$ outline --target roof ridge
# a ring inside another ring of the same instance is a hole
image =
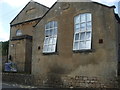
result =
[[[93,1],[91,2],[94,3],[107,7],[110,8],[116,8],[115,5],[109,6],[99,2]]]
[[[34,0],[30,0],[30,2],[36,2]]]
[[[44,7],[48,8],[48,9],[50,8],[45,5],[33,0],[28,1],[31,2],[33,2],[43,6]]]
[[[36,3],[40,5],[49,9],[49,7],[47,7],[47,6],[35,1],[33,2]]]

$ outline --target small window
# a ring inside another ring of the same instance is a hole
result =
[[[16,36],[21,36],[22,35],[22,31],[21,30],[17,30],[16,32]]]
[[[53,22],[49,22],[49,23],[45,25],[45,36],[43,49],[43,53],[52,53],[56,51],[57,35],[57,22],[55,21],[51,21]]]
[[[82,50],[91,49],[91,40],[92,30],[92,26],[91,13],[85,13],[83,14],[79,14],[78,16],[74,17],[74,39],[73,46],[73,50]]]

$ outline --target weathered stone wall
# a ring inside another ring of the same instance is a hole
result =
[[[23,40],[10,41],[10,43],[9,48],[10,46],[9,50],[10,48],[9,55],[11,55],[11,61],[15,63],[17,66],[17,68],[19,72],[23,72],[25,67],[24,68],[25,64],[25,56],[26,58],[25,53],[26,53],[25,46],[26,46],[25,39],[21,39]],[[11,46],[12,45],[14,46]]]
[[[118,82],[117,82],[118,80],[116,79],[112,80],[114,79],[106,78],[109,79],[109,82],[106,83],[101,80],[103,78],[98,77],[94,77],[80,76],[74,76],[76,77],[61,75],[51,74],[47,75],[47,76],[42,74],[42,75],[33,76],[33,75],[28,74],[12,73],[3,73],[3,82],[8,82],[20,84],[27,85],[35,86],[40,88],[41,87],[51,87],[66,88],[119,88],[118,86]]]
[[[31,66],[32,59],[31,61],[32,57],[32,40],[30,39],[31,40],[27,39],[29,40],[26,39],[26,49],[25,47],[26,51],[26,55],[25,53],[26,57],[25,62],[25,72],[30,73],[31,73],[31,72],[32,64]]]
[[[54,5],[54,6],[42,19],[37,25],[35,28],[35,31],[33,37],[33,47],[32,52],[33,50],[32,59],[32,73],[33,75],[46,73],[50,73],[65,74],[73,76],[77,76],[98,77],[102,77],[103,82],[107,82],[107,78],[113,78],[117,76],[117,62],[118,58],[117,43],[116,30],[117,32],[118,28],[116,28],[116,22],[114,14],[114,8],[105,6],[103,5],[90,2],[79,2],[65,3],[61,2]],[[73,50],[74,30],[74,17],[82,13],[88,13],[88,12],[92,14],[92,47],[90,51],[86,51],[74,52]],[[45,36],[45,25],[51,21],[57,21],[58,23],[58,29],[57,48],[57,52],[50,54],[43,54],[43,48]],[[103,42],[101,43],[99,42],[102,38]],[[37,48],[40,47],[40,49]]]
[[[19,37],[15,35],[17,30],[21,30],[22,34],[22,35],[26,35],[33,36],[33,32],[34,30],[33,26],[39,21],[40,17],[41,17],[47,12],[48,8],[45,6],[33,1],[30,1],[17,16],[13,20],[10,24],[11,25],[10,30],[10,36],[9,51],[9,55],[11,55],[12,59],[13,62],[17,64],[18,68],[18,71],[21,72],[29,72],[30,74],[31,70],[31,64],[32,44],[32,40],[25,39],[15,40],[13,42],[13,38]],[[11,47],[11,45],[14,45],[14,47]]]
[[[32,80],[31,77],[33,77],[29,74],[25,74],[15,73],[2,73],[2,81],[4,82],[8,82],[20,84],[31,85],[32,82],[30,81]]]
[[[30,36],[23,36],[23,37],[22,39],[22,35],[18,40],[14,40],[10,41],[10,46],[9,50],[10,48],[9,55],[11,55],[11,61],[15,63],[17,66],[18,73],[19,72],[23,72],[30,73],[31,71],[31,60],[32,56],[31,58],[32,54],[32,37]],[[11,46],[12,45],[14,46]]]

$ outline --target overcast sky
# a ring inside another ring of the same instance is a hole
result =
[[[10,29],[10,25],[9,23],[13,20],[11,19],[15,19],[14,18],[30,0],[0,0],[0,41],[4,41],[9,40]],[[110,6],[112,5],[116,5],[117,8],[117,2],[120,1],[120,0],[93,0]],[[49,7],[51,7],[53,5],[56,0],[33,0]],[[116,11],[118,11],[117,9]]]

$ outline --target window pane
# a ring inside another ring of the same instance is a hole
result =
[[[89,40],[91,39],[91,32],[87,32],[86,35],[86,39]]]
[[[46,25],[46,29],[50,28],[50,23],[49,23],[47,24]]]
[[[49,38],[49,44],[52,44],[52,38]]]
[[[51,51],[54,52],[55,52],[55,45],[51,45]]]
[[[91,21],[91,14],[87,14],[87,21]]]
[[[50,31],[50,36],[52,36],[54,32],[53,33],[53,29],[48,30]]]
[[[75,40],[79,40],[79,33],[78,33],[76,34],[75,35]]]
[[[81,29],[82,31],[86,29],[86,23],[82,23],[81,25]]]
[[[51,23],[50,21],[47,25],[46,23],[45,34],[45,38],[43,50],[44,54],[45,52],[48,53],[55,52],[56,47],[57,33],[57,22],[53,21]],[[47,28],[47,29],[46,30],[46,28]]]
[[[53,28],[54,27],[54,23],[52,22],[50,22],[50,28]]]
[[[50,30],[46,30],[45,32],[45,36],[49,36],[50,34]]]
[[[81,22],[86,22],[86,18],[85,14],[81,14],[80,17],[81,15]]]
[[[85,42],[80,42],[80,47],[79,45],[80,49],[85,49]]]
[[[86,41],[86,49],[91,49],[91,41]]]
[[[57,27],[57,22],[54,22],[54,27]]]
[[[48,47],[47,51],[50,52],[51,52],[51,45],[48,45]]]
[[[81,17],[77,16],[75,18],[75,24],[80,23],[80,18]]]
[[[92,24],[91,26],[91,22],[88,22],[87,25],[87,30],[91,30]]]
[[[57,29],[54,29],[54,35],[57,35]]]
[[[75,28],[75,32],[79,32],[80,30],[80,28],[76,29]]]
[[[85,40],[85,33],[84,32],[80,34],[80,40]]]
[[[45,44],[48,44],[49,40],[49,38],[45,38]]]
[[[58,38],[54,37],[52,41],[52,44],[56,44],[56,39]]]
[[[75,17],[75,21],[74,28],[75,29],[74,38],[75,42],[74,40],[74,47],[73,45],[74,50],[89,49],[91,49],[91,35],[92,27],[92,23],[91,18],[92,20],[91,13],[82,13],[84,14],[80,14],[80,15]],[[79,40],[79,42],[76,41]],[[79,21],[81,22],[78,22]]]
[[[21,36],[22,35],[22,31],[21,30],[17,30],[16,35],[17,36]]]
[[[74,50],[79,50],[79,42],[74,42]]]
[[[50,35],[54,35],[54,29],[51,29],[50,34]]]
[[[43,51],[46,52],[48,48],[48,46],[46,45],[44,45]]]
[[[75,24],[75,30],[76,32],[79,31],[80,27],[80,24]]]

